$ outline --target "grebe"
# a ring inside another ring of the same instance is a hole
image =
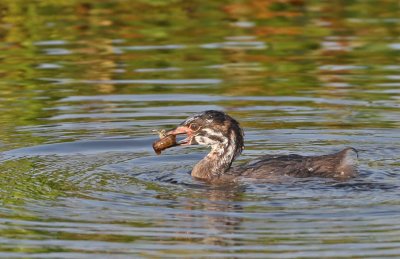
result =
[[[339,152],[333,154],[317,156],[285,155],[265,155],[247,164],[231,168],[232,163],[241,153],[244,147],[244,136],[243,131],[237,121],[222,111],[208,110],[188,118],[177,127],[175,129],[165,132],[165,137],[154,144],[165,143],[165,139],[171,138],[174,140],[160,149],[165,149],[174,146],[203,145],[212,147],[210,153],[195,165],[191,173],[193,177],[208,181],[230,180],[240,177],[265,179],[281,175],[297,177],[329,177],[343,180],[357,176],[357,170],[356,166],[357,158],[357,151],[353,148],[346,148]],[[187,134],[186,138],[178,142],[175,141],[175,136],[181,134]],[[161,151],[155,149],[158,154]]]

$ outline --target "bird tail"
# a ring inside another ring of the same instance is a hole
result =
[[[358,175],[358,152],[359,151],[354,148],[350,147],[341,151],[342,155],[339,166],[337,168],[337,176],[340,178],[350,178],[354,177]]]

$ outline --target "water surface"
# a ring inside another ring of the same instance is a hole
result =
[[[147,258],[152,257],[189,258],[379,258],[400,256],[400,129],[400,25],[398,1],[267,1],[84,1],[23,1],[5,0],[0,3],[0,204],[0,257],[21,258]],[[360,151],[360,177],[346,182],[323,179],[288,179],[284,182],[271,183],[248,180],[235,185],[211,186],[191,178],[189,173],[193,165],[208,152],[202,147],[174,148],[157,157],[150,146],[157,137],[151,130],[173,127],[190,115],[208,109],[223,110],[237,119],[245,130],[246,149],[237,164],[264,154],[300,153],[304,155],[326,154],[351,145]]]

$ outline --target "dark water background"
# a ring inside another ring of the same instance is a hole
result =
[[[140,258],[159,257],[182,258],[369,258],[400,257],[400,5],[398,1],[308,1],[296,0],[180,1],[176,0],[100,1],[66,0],[55,1],[1,0],[0,8],[0,256],[7,258]],[[192,179],[188,173],[192,167],[208,150],[196,147],[171,149],[160,156],[155,155],[150,146],[156,137],[151,130],[173,127],[191,114],[208,109],[224,110],[240,121],[246,133],[246,148],[238,163],[265,154],[326,154],[351,145],[360,151],[360,177],[345,183],[326,179],[291,179],[283,183],[264,183],[251,180],[225,187],[211,186]]]

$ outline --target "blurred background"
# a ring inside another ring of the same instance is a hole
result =
[[[396,0],[348,0],[344,1],[260,0],[183,1],[179,0],[40,0],[0,0],[0,257],[83,258],[95,255],[100,258],[183,257],[336,258],[340,257],[371,258],[395,257],[400,255],[400,197],[399,193],[400,123],[400,3]],[[261,155],[298,153],[308,155],[330,153],[350,145],[360,150],[360,178],[342,183],[327,179],[293,179],[281,184],[250,181],[226,188],[214,187],[192,179],[188,174],[194,164],[206,154],[207,149],[195,147],[171,149],[157,157],[150,146],[157,137],[151,130],[173,127],[192,114],[209,109],[223,110],[239,120],[246,133],[246,149],[237,164]]]

